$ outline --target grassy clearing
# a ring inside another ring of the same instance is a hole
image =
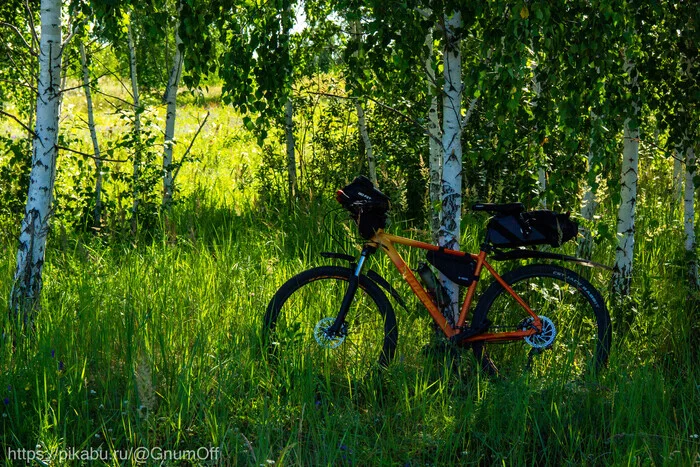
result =
[[[698,373],[691,363],[681,329],[669,323],[659,330],[635,321],[627,336],[617,335],[610,370],[589,384],[557,384],[544,387],[526,378],[510,381],[491,380],[478,372],[468,351],[460,356],[459,372],[452,373],[440,358],[422,354],[427,323],[411,300],[411,313],[396,309],[401,328],[399,355],[385,375],[340,388],[327,388],[311,373],[292,367],[276,367],[265,360],[258,338],[262,312],[277,286],[298,271],[320,262],[316,252],[332,247],[326,242],[301,246],[323,232],[313,217],[282,215],[268,222],[204,202],[198,206],[180,206],[177,241],[164,240],[135,248],[104,245],[97,240],[69,239],[66,248],[53,248],[47,264],[44,302],[35,337],[12,354],[6,341],[2,350],[2,445],[16,449],[39,445],[48,450],[97,448],[117,450],[131,446],[159,446],[172,449],[221,448],[227,465],[268,463],[313,465],[358,464],[443,465],[447,463],[688,465],[698,458]],[[656,290],[666,312],[661,321],[670,321],[680,302]],[[0,272],[10,278],[13,258],[6,247]],[[6,298],[10,290],[6,280],[0,293]],[[374,268],[390,272],[380,261]]]
[[[700,375],[697,363],[697,298],[686,292],[679,222],[663,208],[667,200],[651,191],[641,198],[634,297],[612,311],[615,343],[609,369],[594,381],[541,385],[527,377],[506,381],[488,378],[478,371],[468,350],[458,355],[458,371],[452,372],[447,357],[422,352],[430,337],[428,319],[384,257],[376,256],[370,266],[388,278],[408,301],[408,313],[395,305],[400,328],[398,356],[386,373],[340,387],[327,385],[300,366],[277,366],[266,360],[259,339],[262,313],[275,290],[291,276],[311,266],[329,263],[317,253],[341,248],[328,235],[344,236],[344,225],[333,216],[323,217],[333,204],[308,204],[291,211],[254,202],[252,177],[258,160],[251,137],[240,131],[237,117],[227,109],[210,104],[212,120],[196,145],[202,162],[189,164],[181,173],[182,199],[171,219],[151,241],[125,242],[55,230],[51,235],[46,265],[43,304],[34,338],[20,343],[14,353],[7,339],[0,349],[0,459],[14,466],[8,450],[40,448],[45,452],[98,449],[112,454],[109,465],[131,465],[137,461],[116,459],[119,450],[144,446],[183,451],[207,447],[220,448],[220,465],[632,465],[690,465],[700,460]],[[467,217],[463,227],[465,249],[477,250],[484,218]],[[0,243],[0,277],[11,278],[14,265],[14,243]],[[179,124],[195,127],[201,107],[186,106]],[[612,244],[600,244],[594,259],[609,264],[614,253]],[[169,460],[165,465],[213,465],[212,459]],[[0,280],[0,306],[5,307],[11,283]],[[608,275],[595,272],[590,279],[604,292]],[[614,218],[613,206],[603,206],[604,222]],[[420,258],[406,253],[406,258],[414,267]],[[352,253],[352,242],[340,245]],[[402,232],[399,221],[391,231]]]

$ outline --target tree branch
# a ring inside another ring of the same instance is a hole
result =
[[[113,76],[122,87],[127,94],[134,99],[131,90],[126,86],[117,73],[105,66],[103,62],[99,60],[99,58],[93,54],[91,58],[98,63],[105,69],[107,73]],[[122,99],[118,99],[126,102],[133,107],[133,102],[127,102]],[[117,97],[111,96],[115,98]]]
[[[56,145],[57,149],[65,150],[71,152],[96,160],[108,162],[127,162],[128,160],[111,159],[103,158],[98,157],[93,154],[86,153],[60,145]],[[35,139],[39,139],[38,135],[17,117],[4,111],[0,109],[0,114],[1,114],[10,118],[17,122],[25,130],[31,134]]]
[[[625,137],[622,139],[628,139],[634,142],[645,144],[649,145],[665,154],[682,163],[685,163],[685,159],[677,157],[674,153],[670,153],[665,149],[652,142],[644,140],[638,137],[636,138]]]
[[[3,115],[12,119],[20,125],[24,129],[35,138],[39,138],[37,134],[30,128],[17,117],[14,115],[8,113],[0,109],[0,115]]]
[[[35,57],[39,56],[35,49],[33,49],[31,45],[26,41],[17,27],[9,23],[5,22],[0,22],[0,26],[1,25],[11,28],[22,41],[27,48],[34,57]]]
[[[18,85],[22,87],[24,87],[31,90],[36,94],[38,95],[38,90],[30,85],[19,81],[3,79],[0,79],[0,82],[3,82]]]
[[[88,158],[105,162],[115,162],[119,163],[128,162],[128,159],[123,160],[119,159],[110,159],[106,158],[98,157],[92,154],[85,153],[74,149],[59,145],[55,145],[57,149],[68,151]]]
[[[25,0],[24,4],[27,10],[27,15],[34,43],[35,47],[39,47],[40,41],[37,35],[36,30],[33,19],[33,13],[29,5],[28,0]]]
[[[172,179],[173,184],[178,174],[180,169],[191,149],[195,141],[202,129],[210,115],[210,112],[208,111],[204,119],[198,128],[189,145],[179,162],[174,171],[173,172]]]
[[[478,98],[475,98],[470,101],[469,107],[465,116],[461,123],[461,128],[464,129],[468,123],[470,119],[475,107],[478,100]]]
[[[117,96],[114,96],[106,93],[97,89],[93,89],[93,91],[104,96],[108,98],[114,99],[123,103],[126,105],[133,107],[133,102],[129,102]],[[113,107],[117,108],[117,106],[113,104],[112,103]]]
[[[92,79],[88,84],[90,86],[97,83],[100,79],[109,74],[109,72],[108,72],[103,73],[103,74]],[[77,89],[84,88],[86,84],[79,84],[81,85],[71,87],[69,88],[62,89],[60,92],[64,93],[70,91]]]
[[[439,144],[442,144],[442,140],[434,135],[418,121],[400,110],[388,105],[368,96],[366,99],[398,115],[411,123],[419,129],[427,136],[435,141]],[[321,92],[306,91],[308,94],[350,100],[357,100],[357,97],[344,96]]]
[[[21,67],[19,67],[10,53],[8,49],[6,53],[9,59],[12,63],[14,65],[15,69],[26,82],[29,83],[30,81],[27,77],[23,72]],[[26,86],[34,90],[35,93],[38,97],[38,89],[36,88],[31,87],[31,85],[27,84]]]

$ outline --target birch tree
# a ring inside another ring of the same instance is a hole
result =
[[[39,44],[39,56],[38,97],[36,107],[36,124],[34,133],[31,175],[24,218],[21,225],[16,265],[10,300],[11,317],[25,328],[32,326],[35,315],[39,308],[42,285],[42,272],[45,256],[46,244],[52,210],[53,192],[56,169],[60,98],[61,91],[60,84],[62,65],[61,0],[41,0],[41,34]]]
[[[460,250],[460,232],[462,189],[462,147],[461,143],[462,97],[461,37],[462,18],[459,10],[445,16],[445,23],[443,54],[444,83],[443,92],[443,130],[442,141],[443,153],[442,176],[442,202],[439,244],[446,248]],[[451,305],[450,309],[443,311],[451,324],[456,324],[458,316],[459,286],[440,273],[440,279],[449,294]]]
[[[637,67],[630,50],[625,53],[624,70],[628,78],[627,85],[632,96],[627,115],[624,122],[623,149],[621,172],[620,204],[618,212],[617,229],[617,236],[618,242],[612,279],[613,291],[619,296],[626,296],[630,294],[635,238],[635,221],[639,159],[639,129],[638,118],[640,107],[639,87]]]
[[[374,156],[372,143],[369,134],[362,100],[358,97],[355,101],[355,106],[358,122],[358,130],[363,142],[366,157],[367,161],[369,178],[375,186],[378,186],[376,171],[376,164]],[[354,60],[349,67],[351,74],[362,72],[358,70],[359,66],[353,66],[353,62],[358,65],[364,60],[361,21],[359,17],[360,13],[356,11],[351,13],[354,18],[350,20],[351,26],[352,41],[355,49],[353,56]],[[358,85],[361,79],[356,79]],[[362,94],[361,90],[358,94]]]
[[[693,288],[698,288],[700,285],[698,271],[698,266],[696,248],[697,246],[695,232],[695,195],[696,189],[695,185],[696,167],[696,162],[695,153],[692,140],[688,137],[683,140],[684,144],[685,162],[684,197],[683,203],[684,209],[684,246],[688,263],[688,274],[689,282]]]
[[[297,171],[295,149],[294,120],[293,121],[294,109],[291,92],[285,104],[285,135],[287,162],[289,200],[294,200],[297,195]],[[284,37],[283,42],[290,44],[290,32],[292,24],[293,6],[291,1],[286,0],[283,9],[282,28]],[[292,76],[292,68],[290,65],[285,71],[285,79],[291,82]],[[288,57],[287,61],[291,63],[289,46],[286,50]]]
[[[437,244],[439,240],[440,220],[441,188],[443,155],[441,142],[442,134],[440,127],[438,108],[437,83],[433,59],[434,49],[433,28],[430,28],[425,38],[424,52],[425,56],[424,64],[427,87],[427,94],[429,102],[427,124],[429,155],[429,203],[430,227],[433,243]],[[431,10],[426,10],[421,13],[426,18],[432,18]]]
[[[595,175],[593,171],[595,156],[595,143],[593,126],[595,123],[595,115],[591,110],[591,134],[587,156],[587,163],[586,167],[589,175],[585,184],[581,207],[581,217],[590,224],[592,222],[597,208],[596,190],[594,184],[589,178]],[[592,254],[593,240],[591,229],[585,224],[581,229],[582,236],[577,245],[577,256],[590,260]]]
[[[134,132],[133,136],[135,143],[135,148],[133,164],[133,173],[132,190],[133,196],[132,207],[131,230],[134,235],[138,229],[138,210],[140,202],[140,177],[142,161],[141,134],[141,121],[140,117],[142,112],[139,91],[137,67],[136,51],[132,23],[132,15],[127,16],[127,35],[129,52],[130,68],[130,75],[132,91],[132,97],[134,117]]]
[[[165,94],[167,107],[163,159],[163,196],[162,203],[164,207],[168,207],[171,203],[174,189],[173,166],[173,151],[175,143],[175,129],[177,109],[177,94],[183,66],[183,47],[179,32],[180,28],[182,7],[182,3],[178,1],[177,14],[175,21],[174,33],[175,43],[175,52],[173,58],[173,63]]]
[[[84,42],[79,42],[79,49],[83,80],[83,86],[86,98],[86,103],[88,118],[88,127],[90,134],[93,147],[96,172],[95,187],[95,206],[93,212],[93,225],[98,228],[101,224],[102,214],[102,164],[100,147],[95,125],[94,112],[91,89],[90,75],[87,54],[85,48]]]

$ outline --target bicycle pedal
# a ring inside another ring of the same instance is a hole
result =
[[[479,325],[475,327],[465,327],[461,328],[461,332],[451,337],[450,339],[454,344],[458,344],[467,339],[471,337],[482,333],[486,331],[489,327],[491,323],[490,320],[486,319]]]

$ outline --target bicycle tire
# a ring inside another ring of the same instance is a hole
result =
[[[373,281],[362,274],[359,279],[359,286],[346,318],[347,334],[344,341],[336,348],[326,348],[314,337],[314,330],[319,322],[325,318],[335,318],[339,310],[347,285],[340,282],[347,282],[354,272],[349,268],[333,266],[322,266],[307,270],[291,278],[279,288],[268,305],[263,322],[263,341],[271,355],[279,361],[284,361],[286,366],[307,368],[310,362],[314,371],[325,379],[336,378],[355,380],[363,378],[376,363],[385,368],[394,356],[398,338],[398,331],[393,307],[384,293]]]
[[[530,355],[533,348],[523,340],[511,341],[507,344],[491,342],[476,342],[472,344],[474,354],[481,367],[486,373],[509,377],[523,373],[523,369],[530,369],[527,373],[542,380],[571,380],[596,372],[607,364],[612,338],[610,317],[602,296],[590,282],[569,269],[554,265],[535,264],[521,267],[503,275],[504,281],[522,297],[536,314],[550,318],[558,331],[552,343],[538,355]],[[514,325],[521,328],[525,325],[521,319],[528,317],[527,313],[499,283],[494,281],[485,291],[476,306],[471,326],[490,320],[489,332],[508,331]]]

